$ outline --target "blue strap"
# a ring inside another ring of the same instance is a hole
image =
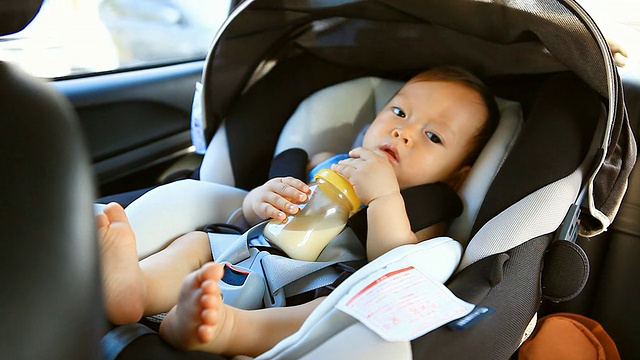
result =
[[[318,164],[309,172],[308,181],[310,182],[314,180],[315,173],[316,174],[322,169],[331,167],[331,165],[335,164],[344,159],[350,158],[348,154],[338,154],[323,161]]]

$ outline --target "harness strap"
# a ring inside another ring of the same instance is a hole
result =
[[[211,240],[212,257],[218,262],[225,262],[262,274],[265,286],[264,305],[268,307],[286,305],[285,299],[324,288],[335,286],[336,282],[345,272],[337,268],[336,264],[366,260],[367,216],[364,208],[349,219],[349,225],[327,245],[316,260],[311,262],[292,259],[278,254],[279,250],[269,243],[262,235],[266,222],[256,225],[245,233],[234,238],[225,238],[221,241]],[[402,193],[413,232],[443,221],[459,216],[462,211],[462,203],[456,192],[444,183],[439,182],[404,189]],[[297,175],[306,167],[307,155],[303,149],[288,149],[273,159],[270,176]],[[329,159],[325,166],[347,156],[345,153]],[[224,237],[233,235],[216,234],[209,237],[220,236]]]
[[[266,280],[272,293],[276,293],[290,284],[293,286],[286,288],[286,295],[291,296],[320,287],[331,284],[336,280],[340,273],[324,271],[311,279],[305,279],[308,284],[304,285],[300,284],[294,285],[294,282],[308,275],[319,271],[340,262],[346,262],[361,259],[365,256],[363,251],[359,245],[359,242],[351,230],[347,228],[334,238],[320,255],[318,259],[312,262],[297,260],[281,256],[275,255],[268,256],[262,259],[262,266],[269,275]]]
[[[344,230],[327,245],[316,261],[311,262],[292,259],[265,251],[261,251],[249,245],[255,238],[260,238],[266,221],[255,226],[242,235],[218,234],[210,234],[212,254],[215,261],[238,265],[259,273],[263,276],[266,285],[265,306],[282,306],[286,304],[285,298],[293,296],[332,284],[340,277],[341,271],[332,269],[331,266],[340,263],[364,259],[366,255],[355,234],[348,228]],[[264,242],[260,244],[260,248],[268,248]]]
[[[410,222],[412,231],[416,232],[441,222],[448,221],[457,217],[462,213],[463,207],[462,201],[456,192],[449,186],[441,181],[434,183],[424,184],[401,190],[401,194],[405,203],[405,209]],[[348,225],[354,232],[365,247],[367,237],[368,223],[366,210],[362,209],[351,217],[348,221]]]

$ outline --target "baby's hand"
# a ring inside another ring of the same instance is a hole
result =
[[[360,147],[349,151],[350,158],[341,161],[337,164],[333,164],[331,168],[339,173],[348,180],[353,185],[356,192],[361,201],[368,205],[372,201],[379,197],[400,192],[399,185],[393,168],[386,156],[383,153]]]
[[[249,221],[250,217],[247,213],[249,209],[260,219],[272,218],[285,221],[288,215],[296,214],[300,209],[297,205],[307,200],[308,195],[310,191],[309,186],[301,180],[291,177],[271,179],[261,186],[252,190],[245,200],[244,208],[245,216]]]

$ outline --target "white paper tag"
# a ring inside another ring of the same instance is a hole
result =
[[[441,326],[470,313],[476,306],[458,298],[447,288],[442,284],[432,279],[418,268],[408,263],[397,262],[372,274],[353,287],[346,296],[339,301],[336,308],[355,318],[387,341],[411,341]]]

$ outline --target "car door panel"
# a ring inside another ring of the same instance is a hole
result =
[[[66,80],[52,82],[54,86],[69,98],[79,116],[96,174],[102,193],[125,191],[150,184],[159,173],[170,164],[191,151],[190,126],[190,112],[196,82],[200,80],[204,61],[188,63]]]

